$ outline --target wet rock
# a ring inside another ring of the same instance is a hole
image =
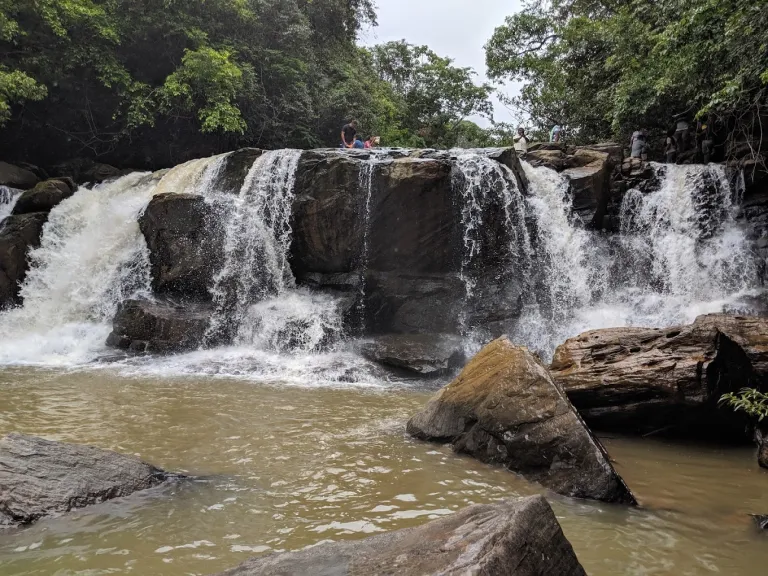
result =
[[[210,300],[209,288],[213,286],[214,276],[222,259],[222,237],[219,220],[201,195],[179,193],[156,194],[139,220],[140,229],[149,247],[153,288],[156,293],[182,297],[189,297]]]
[[[52,177],[71,177],[77,184],[94,183],[99,183],[113,179],[118,178],[131,172],[130,170],[117,168],[108,164],[100,163],[87,158],[77,158],[64,162],[60,163],[50,169]]]
[[[758,448],[757,459],[760,467],[768,469],[768,435],[759,429],[755,430],[755,439]]]
[[[573,197],[573,211],[586,226],[593,228],[600,228],[607,210],[610,193],[610,178],[614,166],[608,153],[596,151],[591,149],[577,149],[572,156],[570,161],[574,166],[563,171],[562,174],[569,179],[571,193]]]
[[[169,353],[193,350],[201,345],[210,321],[212,310],[210,304],[186,302],[182,305],[167,301],[128,300],[121,303],[113,320],[113,330],[107,341],[108,346],[136,352],[146,352]]]
[[[217,187],[219,190],[233,194],[239,193],[247,175],[256,159],[264,153],[264,150],[253,148],[244,148],[234,152],[227,157],[225,165],[221,170],[220,177],[217,181]]]
[[[75,509],[102,502],[156,486],[167,480],[171,475],[136,458],[93,447],[55,442],[31,436],[13,433],[0,440],[0,526],[30,524],[46,516],[68,512]]]
[[[662,329],[621,328],[590,331],[569,340],[557,348],[551,367],[552,377],[564,388],[572,402],[590,425],[603,429],[648,433],[664,429],[683,432],[697,423],[715,433],[733,416],[729,411],[717,409],[717,403],[722,394],[749,386],[763,388],[768,380],[768,319],[742,316],[711,315],[699,317],[693,324]],[[744,428],[737,421],[734,428]]]
[[[754,515],[753,513],[752,517],[758,529],[763,530],[768,530],[768,515]]]
[[[20,196],[15,205],[13,210],[13,214],[18,215],[39,212],[49,212],[60,203],[74,194],[75,186],[71,179],[53,179],[38,183],[35,187],[26,191]]]
[[[220,576],[309,576],[337,574],[367,576],[422,576],[431,575],[460,576],[471,574],[490,576],[585,576],[584,571],[545,499],[537,496],[492,505],[477,505],[419,527],[382,534],[359,541],[328,543],[299,551],[254,558]]]
[[[635,500],[619,475],[615,472],[603,447],[586,427],[561,389],[553,380],[542,363],[525,348],[515,346],[506,338],[501,338],[484,347],[467,365],[456,380],[445,387],[430,401],[425,409],[411,418],[407,426],[408,433],[420,439],[451,444],[456,452],[469,454],[484,462],[502,465],[558,493],[575,498],[585,498],[618,503],[635,504]]]
[[[375,338],[371,341],[362,344],[361,349],[362,355],[368,359],[390,367],[398,368],[425,376],[431,376],[445,373],[453,369],[460,367],[464,360],[463,340],[457,336],[436,334],[402,335],[393,334]]]
[[[0,230],[0,309],[20,303],[19,290],[28,270],[28,262],[27,258],[30,250],[39,247],[43,228],[48,216],[46,213],[30,213],[32,214],[13,215],[5,219]]]
[[[0,185],[25,190],[34,187],[40,180],[32,171],[15,165],[0,161]]]

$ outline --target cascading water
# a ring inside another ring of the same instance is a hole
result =
[[[91,361],[105,352],[104,342],[111,329],[111,320],[120,301],[133,296],[148,294],[150,281],[147,246],[139,230],[138,217],[154,194],[162,192],[176,192],[180,183],[194,191],[210,165],[220,162],[220,156],[178,166],[164,174],[133,173],[117,180],[90,188],[79,188],[76,193],[53,209],[44,228],[40,247],[29,254],[30,268],[21,290],[24,306],[0,313],[0,363],[75,365]]]
[[[613,238],[585,230],[570,221],[567,180],[547,168],[534,168],[524,163],[532,194],[527,200],[536,217],[537,229],[535,267],[542,271],[547,295],[528,307],[512,331],[515,339],[549,356],[560,342],[588,329],[633,325],[662,327],[691,321],[700,314],[720,311],[755,291],[759,284],[757,267],[748,241],[736,221],[732,189],[721,165],[698,166],[652,165],[662,186],[657,191],[645,194],[633,189],[627,193],[621,209],[621,234]]]
[[[294,194],[296,171],[301,153],[298,149],[266,152],[255,161],[248,173],[237,197],[218,194],[210,198],[220,219],[225,220],[224,262],[212,290],[215,312],[206,336],[207,346],[230,342],[237,346],[251,346],[262,350],[282,352],[289,351],[310,352],[318,350],[341,332],[341,322],[332,299],[295,289],[295,281],[288,262],[292,232],[290,224]]]
[[[6,217],[10,216],[17,201],[22,192],[21,190],[11,188],[4,186],[0,186],[0,225]]]

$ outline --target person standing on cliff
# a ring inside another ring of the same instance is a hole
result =
[[[350,149],[354,147],[356,139],[357,129],[358,124],[357,120],[353,119],[350,123],[344,125],[341,132],[342,147],[346,149]]]
[[[515,151],[520,155],[524,155],[527,153],[529,140],[525,133],[524,127],[518,127],[517,134],[513,137],[514,147]]]
[[[550,132],[550,142],[555,143],[560,143],[562,136],[562,130],[561,126],[556,124],[553,127]]]

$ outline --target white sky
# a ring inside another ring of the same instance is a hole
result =
[[[474,68],[478,74],[477,78],[478,84],[486,79],[485,54],[483,46],[490,38],[495,28],[503,24],[505,17],[520,9],[520,0],[377,0],[378,26],[364,33],[361,39],[363,44],[369,45],[404,39],[411,44],[428,45],[437,55],[451,57],[458,66]],[[511,115],[505,107],[495,101],[494,117],[496,121],[512,121]],[[484,127],[490,123],[479,118],[472,119]],[[515,85],[508,85],[504,91],[515,92]]]

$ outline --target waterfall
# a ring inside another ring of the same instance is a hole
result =
[[[544,277],[535,303],[529,305],[512,330],[515,339],[549,357],[559,343],[588,329],[633,325],[659,327],[692,321],[699,314],[717,312],[734,305],[759,286],[758,272],[749,242],[735,219],[735,196],[722,166],[683,166],[654,164],[653,168],[660,183],[659,189],[648,194],[632,189],[625,195],[620,212],[620,234],[613,238],[581,228],[571,220],[567,181],[552,170],[532,167],[524,163],[532,195],[526,200],[536,219],[535,266]]]
[[[90,361],[105,351],[104,342],[111,329],[111,322],[118,304],[125,299],[150,293],[150,282],[148,249],[139,229],[138,218],[154,194],[198,189],[208,167],[222,161],[220,156],[183,164],[163,173],[133,173],[114,181],[89,188],[82,187],[52,210],[44,227],[40,247],[29,254],[30,268],[21,289],[24,306],[0,313],[0,363],[78,364]]]
[[[237,346],[249,346],[277,351],[293,350],[307,352],[319,349],[341,330],[341,323],[333,302],[326,297],[295,289],[295,281],[288,262],[292,232],[290,222],[294,197],[294,184],[301,151],[287,149],[263,153],[252,165],[236,198],[221,194],[210,199],[219,217],[224,223],[224,260],[212,290],[215,311],[205,339],[208,346],[231,342]]]
[[[17,201],[22,192],[21,190],[16,189],[4,186],[0,186],[0,225],[6,217],[10,216]]]

